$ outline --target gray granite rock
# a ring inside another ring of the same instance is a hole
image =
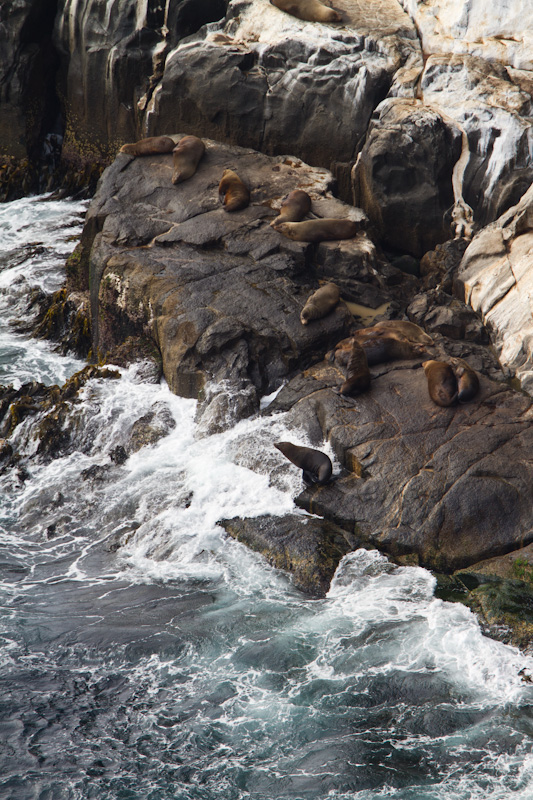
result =
[[[533,443],[533,400],[481,375],[481,392],[468,404],[443,408],[434,405],[428,395],[427,382],[419,361],[404,361],[372,368],[371,390],[354,398],[343,398],[331,390],[343,379],[338,369],[324,363],[308,370],[305,384],[283,387],[270,410],[288,409],[292,424],[306,429],[320,426],[323,440],[328,441],[346,472],[326,486],[305,490],[295,501],[302,507],[329,520],[393,556],[415,554],[422,565],[447,572],[516,549],[533,540],[531,501],[533,494],[533,469],[530,454]]]

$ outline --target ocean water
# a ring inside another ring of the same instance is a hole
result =
[[[533,672],[532,658],[484,636],[469,609],[434,598],[434,577],[421,568],[397,567],[376,551],[358,550],[342,560],[326,599],[310,599],[294,588],[289,576],[271,568],[264,559],[226,536],[216,522],[225,517],[294,511],[293,497],[300,491],[300,475],[271,445],[283,437],[305,444],[305,432],[288,432],[282,414],[243,421],[227,432],[203,437],[195,425],[195,401],[172,396],[165,384],[144,384],[134,366],[115,380],[91,380],[70,415],[71,443],[67,453],[51,461],[36,458],[35,419],[24,420],[11,439],[24,467],[0,475],[0,799],[5,800],[378,800],[531,800],[533,796],[533,685],[522,679]],[[0,205],[0,383],[19,385],[30,379],[60,384],[83,364],[56,354],[48,344],[14,333],[13,320],[27,317],[27,296],[35,285],[50,292],[62,285],[64,260],[79,235],[86,204],[37,197]],[[115,447],[129,443],[134,422],[150,412],[172,420],[168,434],[118,465],[109,457]]]

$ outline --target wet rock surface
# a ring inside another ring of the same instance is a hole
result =
[[[297,587],[306,593],[317,596],[324,596],[328,590],[331,580],[341,558],[348,552],[357,548],[361,542],[357,537],[336,525],[323,519],[301,515],[291,515],[283,517],[266,516],[253,519],[240,519],[224,520],[220,523],[231,536],[254,550],[263,554],[271,565],[290,572]]]

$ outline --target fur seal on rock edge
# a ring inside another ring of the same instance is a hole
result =
[[[300,314],[300,320],[303,325],[307,325],[310,320],[319,319],[327,315],[338,303],[340,299],[340,292],[338,287],[335,283],[329,282],[318,289],[308,298]]]
[[[358,225],[355,221],[345,218],[319,218],[297,222],[282,222],[276,225],[275,229],[291,240],[303,242],[317,242],[349,239],[356,236],[358,229]]]
[[[173,168],[172,183],[177,184],[188,179],[194,175],[199,163],[205,152],[205,145],[201,139],[192,135],[185,135],[172,150],[173,158]]]
[[[170,153],[175,148],[176,144],[172,138],[167,136],[155,136],[142,139],[134,143],[129,143],[125,144],[120,148],[119,152],[134,156],[139,156]]]
[[[279,223],[286,222],[294,222],[301,221],[306,214],[311,210],[311,198],[303,189],[295,189],[287,194],[282,201],[278,216],[270,223],[270,226],[276,228]]]
[[[308,486],[315,484],[322,485],[328,482],[332,474],[332,463],[329,457],[321,451],[312,448],[296,445],[290,442],[284,442],[273,443],[277,449],[296,466],[302,469],[303,473],[302,475],[304,483]]]
[[[452,405],[457,398],[457,383],[455,375],[451,365],[446,362],[431,360],[421,363],[427,379],[429,395],[436,404],[442,407],[448,407]]]
[[[240,210],[247,207],[250,201],[250,193],[247,187],[237,174],[236,172],[230,169],[225,169],[222,176],[218,189],[220,201],[223,203],[225,211],[231,212]]]
[[[318,0],[271,0],[271,4],[283,11],[289,14],[305,21],[318,22],[341,22],[341,17],[337,11],[325,5]]]

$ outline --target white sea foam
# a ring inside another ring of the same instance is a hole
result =
[[[33,380],[47,384],[62,383],[84,364],[79,359],[59,356],[49,342],[33,340],[16,332],[9,323],[28,322],[28,303],[31,291],[37,289],[49,295],[61,287],[65,276],[64,267],[65,259],[73,250],[81,232],[87,201],[52,201],[43,195],[21,199],[7,204],[0,204],[0,332],[0,385],[12,384],[18,389],[22,384]]]

